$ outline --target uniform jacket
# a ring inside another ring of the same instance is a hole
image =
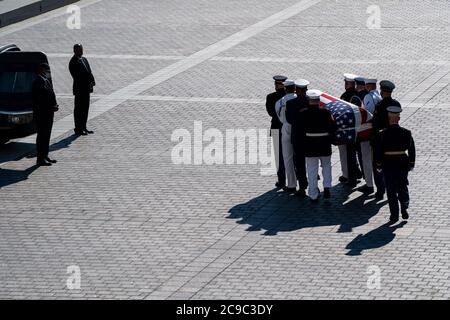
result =
[[[381,131],[376,140],[377,146],[375,149],[375,160],[377,167],[381,167],[384,169],[407,170],[414,167],[416,154],[414,140],[410,131],[397,125],[391,125]],[[388,154],[390,153],[402,153],[400,154]]]
[[[282,125],[275,111],[275,105],[278,100],[282,98],[285,94],[284,90],[282,91],[276,91],[267,95],[266,100],[266,110],[270,117],[272,117],[271,122],[271,129],[281,129]]]
[[[348,89],[341,95],[340,99],[344,100],[345,101],[350,102],[351,98],[358,93],[356,91],[353,87],[352,89]]]
[[[286,116],[286,105],[287,101],[291,100],[296,98],[298,96],[294,93],[289,93],[276,102],[275,106],[275,110],[277,115],[279,119],[282,124],[281,132],[282,136],[290,138],[291,134],[291,124],[287,121]]]
[[[308,107],[308,101],[305,95],[299,95],[294,99],[290,100],[286,102],[286,119],[289,124],[291,124],[291,140],[293,144],[301,143],[301,133],[299,130],[299,119],[301,115],[300,111]]]
[[[303,149],[306,157],[313,157],[330,156],[332,152],[331,145],[333,141],[335,133],[337,129],[335,122],[329,110],[318,107],[309,107],[300,111],[299,122],[299,130],[301,131],[302,143]]]
[[[400,106],[400,103],[396,100],[391,97],[385,97],[375,106],[375,110],[373,114],[373,118],[372,120],[374,132],[376,134],[381,130],[387,128],[389,125],[387,107],[392,106]]]
[[[378,91],[376,89],[369,92],[369,93],[365,95],[363,102],[364,106],[364,108],[372,114],[374,113],[375,109],[375,107],[382,99]]]
[[[78,57],[74,55],[71,59],[69,65],[69,70],[72,76],[73,80],[73,93],[74,95],[86,93],[93,92],[93,86],[95,86],[95,80],[93,75],[89,64],[87,59],[83,57]]]
[[[54,107],[57,105],[56,98],[53,88],[52,83],[46,78],[44,76],[38,75],[33,82],[32,87],[32,96],[33,110],[36,115],[44,115],[54,113]]]

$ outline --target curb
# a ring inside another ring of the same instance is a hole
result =
[[[22,21],[29,18],[34,17],[46,12],[68,5],[80,1],[78,0],[37,0],[27,5],[20,6],[8,12],[0,13],[0,28],[4,27],[8,25]],[[4,2],[9,0],[3,0]]]

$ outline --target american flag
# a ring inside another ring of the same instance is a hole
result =
[[[361,130],[365,130],[366,122],[371,119],[371,114],[366,111],[366,110],[355,105],[330,95],[318,90],[314,90],[320,95],[320,106],[329,109],[332,114],[338,128],[335,138],[338,143],[347,143],[356,142],[356,139]]]

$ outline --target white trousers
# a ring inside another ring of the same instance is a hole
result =
[[[372,157],[372,148],[370,144],[370,141],[362,141],[361,143],[360,141],[360,146],[362,155],[363,167],[366,185],[369,187],[373,187],[373,178]]]
[[[297,184],[294,166],[293,157],[294,153],[290,135],[284,135],[283,133],[282,138],[282,150],[287,180],[287,187],[290,188],[296,188]]]
[[[306,157],[306,161],[308,184],[308,194],[310,198],[316,200],[319,194],[318,185],[318,179],[319,161],[322,168],[323,184],[323,188],[331,188],[332,181],[332,177],[331,156],[325,157]]]
[[[338,145],[339,154],[340,158],[341,169],[342,175],[343,177],[348,178],[348,174],[347,157],[347,152],[346,145],[344,144],[342,145]]]

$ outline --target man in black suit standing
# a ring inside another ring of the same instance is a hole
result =
[[[36,70],[37,76],[32,85],[33,113],[37,129],[36,145],[37,151],[37,166],[50,166],[57,161],[53,160],[48,157],[50,140],[54,117],[54,112],[58,111],[58,106],[52,84],[49,65],[46,63],[41,63]]]
[[[80,44],[75,44],[73,48],[74,52],[74,55],[71,59],[69,65],[69,70],[73,78],[73,93],[75,97],[74,117],[75,127],[75,134],[82,135],[92,134],[94,132],[87,129],[86,125],[88,116],[90,101],[90,93],[92,93],[95,85],[95,80],[87,59],[83,55],[83,46]]]

